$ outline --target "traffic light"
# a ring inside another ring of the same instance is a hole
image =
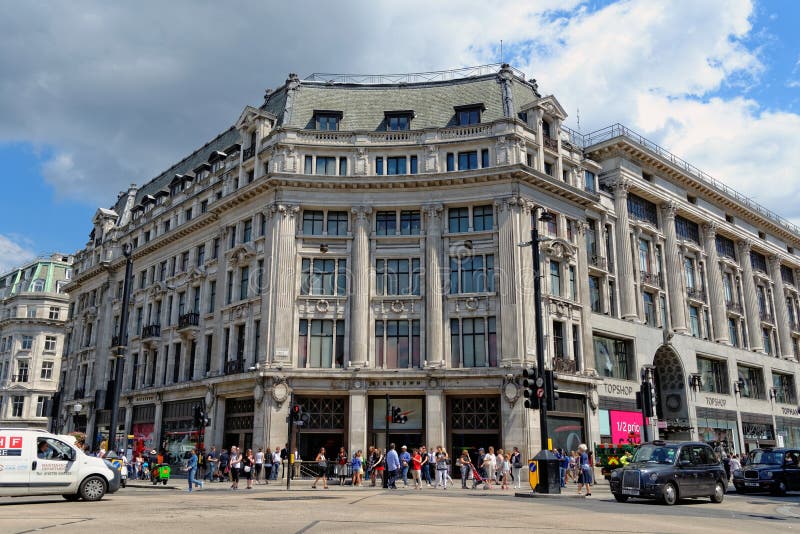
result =
[[[402,413],[401,407],[392,407],[391,412],[391,417],[392,423],[397,424],[402,424],[407,423],[408,417]]]
[[[201,406],[197,405],[193,407],[193,427],[200,427],[203,423],[203,416]]]
[[[527,409],[539,409],[542,401],[545,395],[544,378],[539,376],[536,368],[523,369],[523,395],[526,399],[524,405]]]
[[[656,401],[655,392],[655,387],[648,381],[644,381],[641,386],[639,398],[637,398],[637,402],[641,407],[644,417],[653,417],[655,414]]]
[[[291,411],[291,419],[293,422],[300,421],[303,413],[302,405],[296,404],[292,406]]]
[[[555,404],[559,397],[558,390],[558,386],[555,382],[554,370],[544,370],[545,380],[545,398],[548,411],[555,411]]]

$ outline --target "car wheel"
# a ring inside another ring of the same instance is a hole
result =
[[[784,482],[779,482],[778,486],[773,489],[771,493],[774,495],[783,496],[786,492],[786,486]]]
[[[624,503],[628,501],[629,497],[628,495],[624,495],[615,493],[616,494],[613,494],[616,501],[622,503]]]
[[[715,489],[714,493],[710,498],[712,503],[722,503],[724,498],[725,493],[725,489],[722,483],[718,481],[715,485]]]
[[[63,494],[62,496],[65,500],[70,501],[76,501],[80,499],[80,495],[78,494]]]
[[[676,504],[678,501],[678,490],[674,483],[670,483],[665,484],[663,491],[662,499],[665,504],[670,506]]]
[[[83,481],[80,487],[79,493],[82,498],[87,501],[96,501],[102,499],[106,491],[106,482],[100,476],[92,476]]]

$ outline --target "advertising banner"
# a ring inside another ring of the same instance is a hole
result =
[[[611,429],[612,443],[616,445],[632,443],[637,444],[641,442],[641,427],[643,423],[642,414],[637,412],[610,410],[609,415]]]
[[[390,399],[390,408],[392,416],[397,416],[398,422],[394,422],[390,419],[390,430],[419,430],[423,429],[423,413],[424,399],[416,398],[407,398],[399,397]],[[379,430],[385,428],[386,411],[386,402],[385,398],[372,398],[372,429]]]

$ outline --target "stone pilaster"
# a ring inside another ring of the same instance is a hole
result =
[[[292,355],[292,346],[295,335],[294,322],[294,308],[296,279],[296,225],[297,215],[300,210],[299,206],[278,204],[274,206],[275,216],[273,238],[274,267],[273,306],[274,311],[270,357],[272,365],[293,366]]]
[[[634,276],[633,261],[630,245],[631,241],[629,235],[629,222],[627,202],[629,183],[626,179],[618,178],[614,185],[614,201],[617,218],[615,229],[615,239],[617,251],[617,276],[620,299],[620,307],[622,320],[637,321],[638,317],[636,306],[636,294],[635,289],[636,277]]]
[[[577,369],[581,371],[594,370],[594,349],[591,325],[591,300],[589,286],[588,259],[588,253],[585,235],[589,225],[584,221],[578,221],[577,226],[578,259],[577,257],[579,298],[581,303],[581,342],[582,350],[575,357]]]
[[[673,331],[680,333],[687,333],[685,295],[682,279],[682,256],[678,254],[678,247],[675,226],[675,218],[678,206],[672,201],[662,204],[663,226],[666,249],[665,253],[668,288],[668,295],[670,307],[670,317]]]
[[[520,269],[516,259],[518,239],[514,230],[514,220],[519,211],[521,199],[513,198],[508,198],[495,201],[495,207],[497,214],[498,236],[498,255],[495,268],[498,274],[497,287],[500,303],[499,309],[500,313],[500,353],[501,364],[521,365],[523,350],[522,346],[523,338],[520,334],[522,330],[522,325],[519,321],[522,317],[522,310],[518,296]]]
[[[783,281],[780,266],[781,268],[780,258],[776,256],[770,256],[768,260],[771,278],[774,286],[773,295],[774,307],[776,316],[775,319],[778,331],[780,350],[780,355],[785,358],[794,358],[792,341],[787,307],[783,287]]]
[[[366,367],[369,357],[369,343],[370,321],[369,313],[370,291],[370,276],[369,237],[371,208],[360,206],[351,209],[354,216],[351,270],[352,274],[352,287],[350,298],[351,319],[350,324],[350,366],[357,367]]]
[[[274,233],[273,232],[273,224],[275,220],[272,209],[266,209],[261,212],[265,219],[264,230],[265,228],[264,243],[264,257],[262,278],[262,287],[260,293],[261,323],[263,338],[261,342],[263,347],[270,347],[271,340],[273,335],[272,324],[272,320],[274,314],[270,304],[271,302],[273,267],[273,258],[271,253],[273,244]],[[266,365],[269,360],[269,350],[266,348],[257,355],[256,361],[262,366]]]
[[[756,351],[764,351],[760,322],[760,316],[754,279],[750,256],[751,248],[751,242],[746,240],[738,242],[740,266],[742,270],[742,279],[745,313],[748,330],[750,349]]]
[[[707,260],[705,270],[708,283],[709,299],[714,330],[712,340],[721,343],[730,343],[729,332],[727,324],[727,314],[724,290],[716,245],[716,226],[712,223],[703,226],[704,241]]]
[[[524,334],[524,338],[522,358],[522,365],[527,365],[535,362],[535,332],[533,266],[532,254],[529,247],[518,249],[520,256],[520,276],[522,317]],[[530,241],[532,237],[531,219],[533,204],[522,200],[519,218],[519,234],[521,242]]]
[[[443,291],[441,261],[442,221],[443,206],[439,204],[424,207],[426,219],[425,258],[425,276],[426,286],[425,297],[426,307],[425,311],[426,321],[426,350],[425,359],[428,366],[444,366],[445,362],[444,346],[443,341],[444,337],[443,328],[444,321],[443,312]]]

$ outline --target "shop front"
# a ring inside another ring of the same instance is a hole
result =
[[[698,440],[708,443],[714,447],[718,446],[725,450],[728,454],[740,453],[740,440],[736,412],[726,410],[711,408],[703,408],[699,407],[695,409],[697,419],[696,424]]]
[[[298,396],[294,397],[296,403],[303,407],[304,414],[308,414],[308,424],[302,427],[297,427],[296,444],[301,458],[305,460],[314,460],[320,448],[324,447],[329,458],[335,458],[340,447],[348,448],[347,430],[348,426],[348,397],[322,397]]]
[[[194,410],[196,406],[202,407],[205,403],[203,398],[190,399],[172,402],[164,402],[163,407],[163,412],[161,434],[161,450],[165,455],[165,461],[175,467],[182,465],[188,453],[194,448],[203,448],[202,433],[203,429],[199,429],[194,426]]]
[[[776,427],[777,437],[776,435],[777,446],[796,448],[800,447],[800,413],[797,408],[790,408],[782,407],[782,411],[785,416],[776,417]]]
[[[468,450],[473,462],[477,461],[479,448],[483,448],[487,450],[489,446],[493,446],[495,450],[504,446],[501,439],[501,404],[500,395],[495,396],[465,397],[448,396],[447,401],[447,433],[450,446],[449,450],[451,458],[458,458],[464,449]],[[453,477],[459,477],[460,473],[453,463]],[[444,444],[429,443],[428,447],[435,447],[439,445],[448,446]]]
[[[746,452],[759,447],[774,447],[776,443],[772,417],[765,414],[755,414],[741,413],[743,438]]]
[[[369,398],[368,437],[368,444],[383,448],[387,447],[386,432],[386,423],[389,422],[390,442],[394,442],[399,449],[403,445],[407,446],[409,451],[422,445],[426,445],[424,432],[425,420],[424,397],[390,397],[389,404],[389,411],[387,412],[386,396],[375,396]],[[349,451],[350,455],[355,451]]]
[[[641,411],[632,410],[628,409],[624,410],[619,410],[599,409],[599,420],[601,443],[611,445],[637,445],[641,443],[642,437],[641,435],[643,423],[643,417]]]
[[[555,409],[547,412],[547,424],[548,436],[552,444],[552,449],[562,449],[566,451],[577,450],[579,445],[586,442],[586,401],[585,396],[565,393],[561,393],[555,404]]]
[[[237,446],[241,449],[243,453],[253,448],[253,428],[255,408],[255,402],[252,396],[247,398],[230,398],[225,400],[225,415],[223,447],[230,449],[231,446]],[[275,444],[257,444],[256,447],[261,447],[265,449]]]
[[[102,410],[96,413],[97,422],[96,423],[97,431],[95,435],[95,441],[93,449],[101,448],[109,451],[108,438],[110,434],[110,428],[111,410]],[[117,424],[116,445],[111,448],[117,451],[126,449],[126,438],[124,426],[125,418],[125,408],[121,407],[118,410]]]
[[[133,436],[131,446],[134,453],[145,453],[155,448],[157,444],[155,440],[155,404],[147,404],[133,406],[132,422],[131,431],[129,436]]]

